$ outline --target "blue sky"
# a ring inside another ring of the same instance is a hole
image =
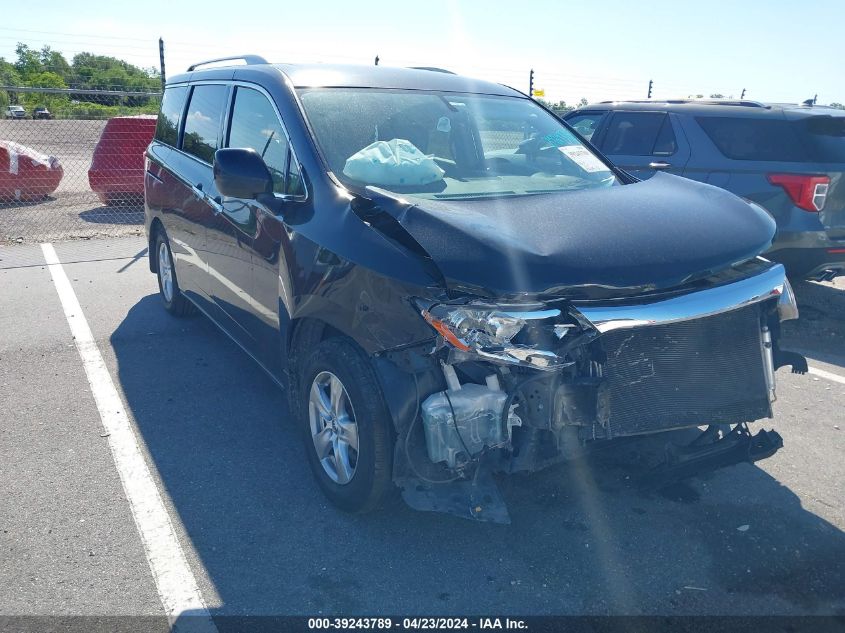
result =
[[[0,28],[0,56],[12,59],[17,40],[39,47],[46,43],[70,56],[81,51],[113,55],[142,66],[158,65],[157,37],[165,38],[168,74],[180,71],[193,61],[226,54],[254,52],[274,61],[320,61],[370,64],[378,53],[382,64],[440,66],[527,90],[529,68],[535,68],[536,86],[545,89],[550,100],[645,98],[648,80],[653,79],[657,98],[717,93],[738,97],[744,87],[748,99],[796,102],[819,94],[819,103],[845,102],[845,1],[817,0],[801,3],[776,0],[643,2],[495,1],[308,1],[250,0],[244,3],[151,0],[141,3],[41,0],[36,4],[4,0]]]

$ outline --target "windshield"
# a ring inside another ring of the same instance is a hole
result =
[[[345,185],[355,188],[371,185],[399,193],[439,199],[536,194],[612,186],[617,181],[610,168],[588,149],[558,120],[529,99],[466,94],[350,88],[302,89],[301,99],[321,152],[330,169]]]

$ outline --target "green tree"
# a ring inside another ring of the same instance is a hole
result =
[[[59,109],[69,101],[68,95],[61,94],[33,92],[31,93],[21,93],[20,98],[21,103],[26,106],[30,110],[38,106],[44,106],[52,111]],[[68,87],[62,77],[55,73],[51,72],[42,72],[31,77],[28,82],[29,86],[34,87],[63,89]]]
[[[11,63],[7,62],[4,58],[0,58],[0,85],[7,86],[21,86],[22,84],[20,76],[15,66]],[[17,93],[9,91],[0,90],[0,105],[3,109],[11,103],[17,103]]]
[[[45,71],[54,73],[60,77],[66,84],[70,81],[72,74],[72,70],[70,65],[65,58],[60,52],[54,50],[49,46],[44,45],[39,53],[41,64]]]
[[[26,82],[31,76],[39,74],[44,71],[39,52],[22,43],[18,43],[15,50],[16,51],[17,59],[15,66],[22,79]]]
[[[28,83],[30,87],[57,88],[62,89],[67,87],[67,85],[61,76],[53,72],[49,72],[45,71],[37,74],[29,78]]]
[[[845,105],[841,103],[835,102],[828,104],[831,106],[829,107],[845,110]]]
[[[83,89],[110,91],[120,90],[144,92],[156,91],[160,90],[160,79],[149,72],[116,58],[96,55],[87,52],[74,55],[71,66],[74,76],[73,87]],[[147,104],[148,98],[144,97],[131,97],[124,99],[114,96],[104,95],[95,97],[97,103],[108,106],[121,105],[124,100],[126,105],[137,106]],[[80,100],[92,100],[90,96],[86,98],[80,94]]]
[[[116,58],[85,52],[76,54],[69,63],[62,53],[46,45],[39,50],[19,42],[15,48],[16,59],[11,63],[0,57],[0,85],[28,87],[63,88],[104,91],[159,92],[161,88],[159,72],[153,68],[143,69]],[[41,92],[25,93],[10,91],[0,91],[0,104],[4,107],[10,103],[20,103],[29,107],[43,105],[65,116],[101,117],[138,112],[156,112],[159,99],[145,96],[127,97],[112,94],[90,95],[82,93],[58,94]]]

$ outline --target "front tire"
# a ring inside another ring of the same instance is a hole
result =
[[[162,228],[156,233],[155,251],[152,255],[157,258],[157,277],[160,297],[166,310],[174,316],[181,317],[193,314],[196,310],[194,306],[182,293],[177,280],[173,257],[166,234]]]
[[[305,446],[312,471],[322,491],[333,504],[347,512],[364,513],[377,508],[392,489],[392,440],[390,418],[376,377],[367,357],[351,342],[342,338],[332,338],[323,342],[304,358],[299,375],[298,411],[303,429]]]

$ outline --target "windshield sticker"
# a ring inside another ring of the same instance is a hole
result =
[[[585,171],[592,173],[596,172],[609,171],[608,167],[584,147],[579,145],[570,145],[558,148],[561,152]]]
[[[552,133],[544,136],[543,140],[555,147],[561,148],[565,146],[570,146],[577,142],[576,138],[566,130],[560,129]]]

